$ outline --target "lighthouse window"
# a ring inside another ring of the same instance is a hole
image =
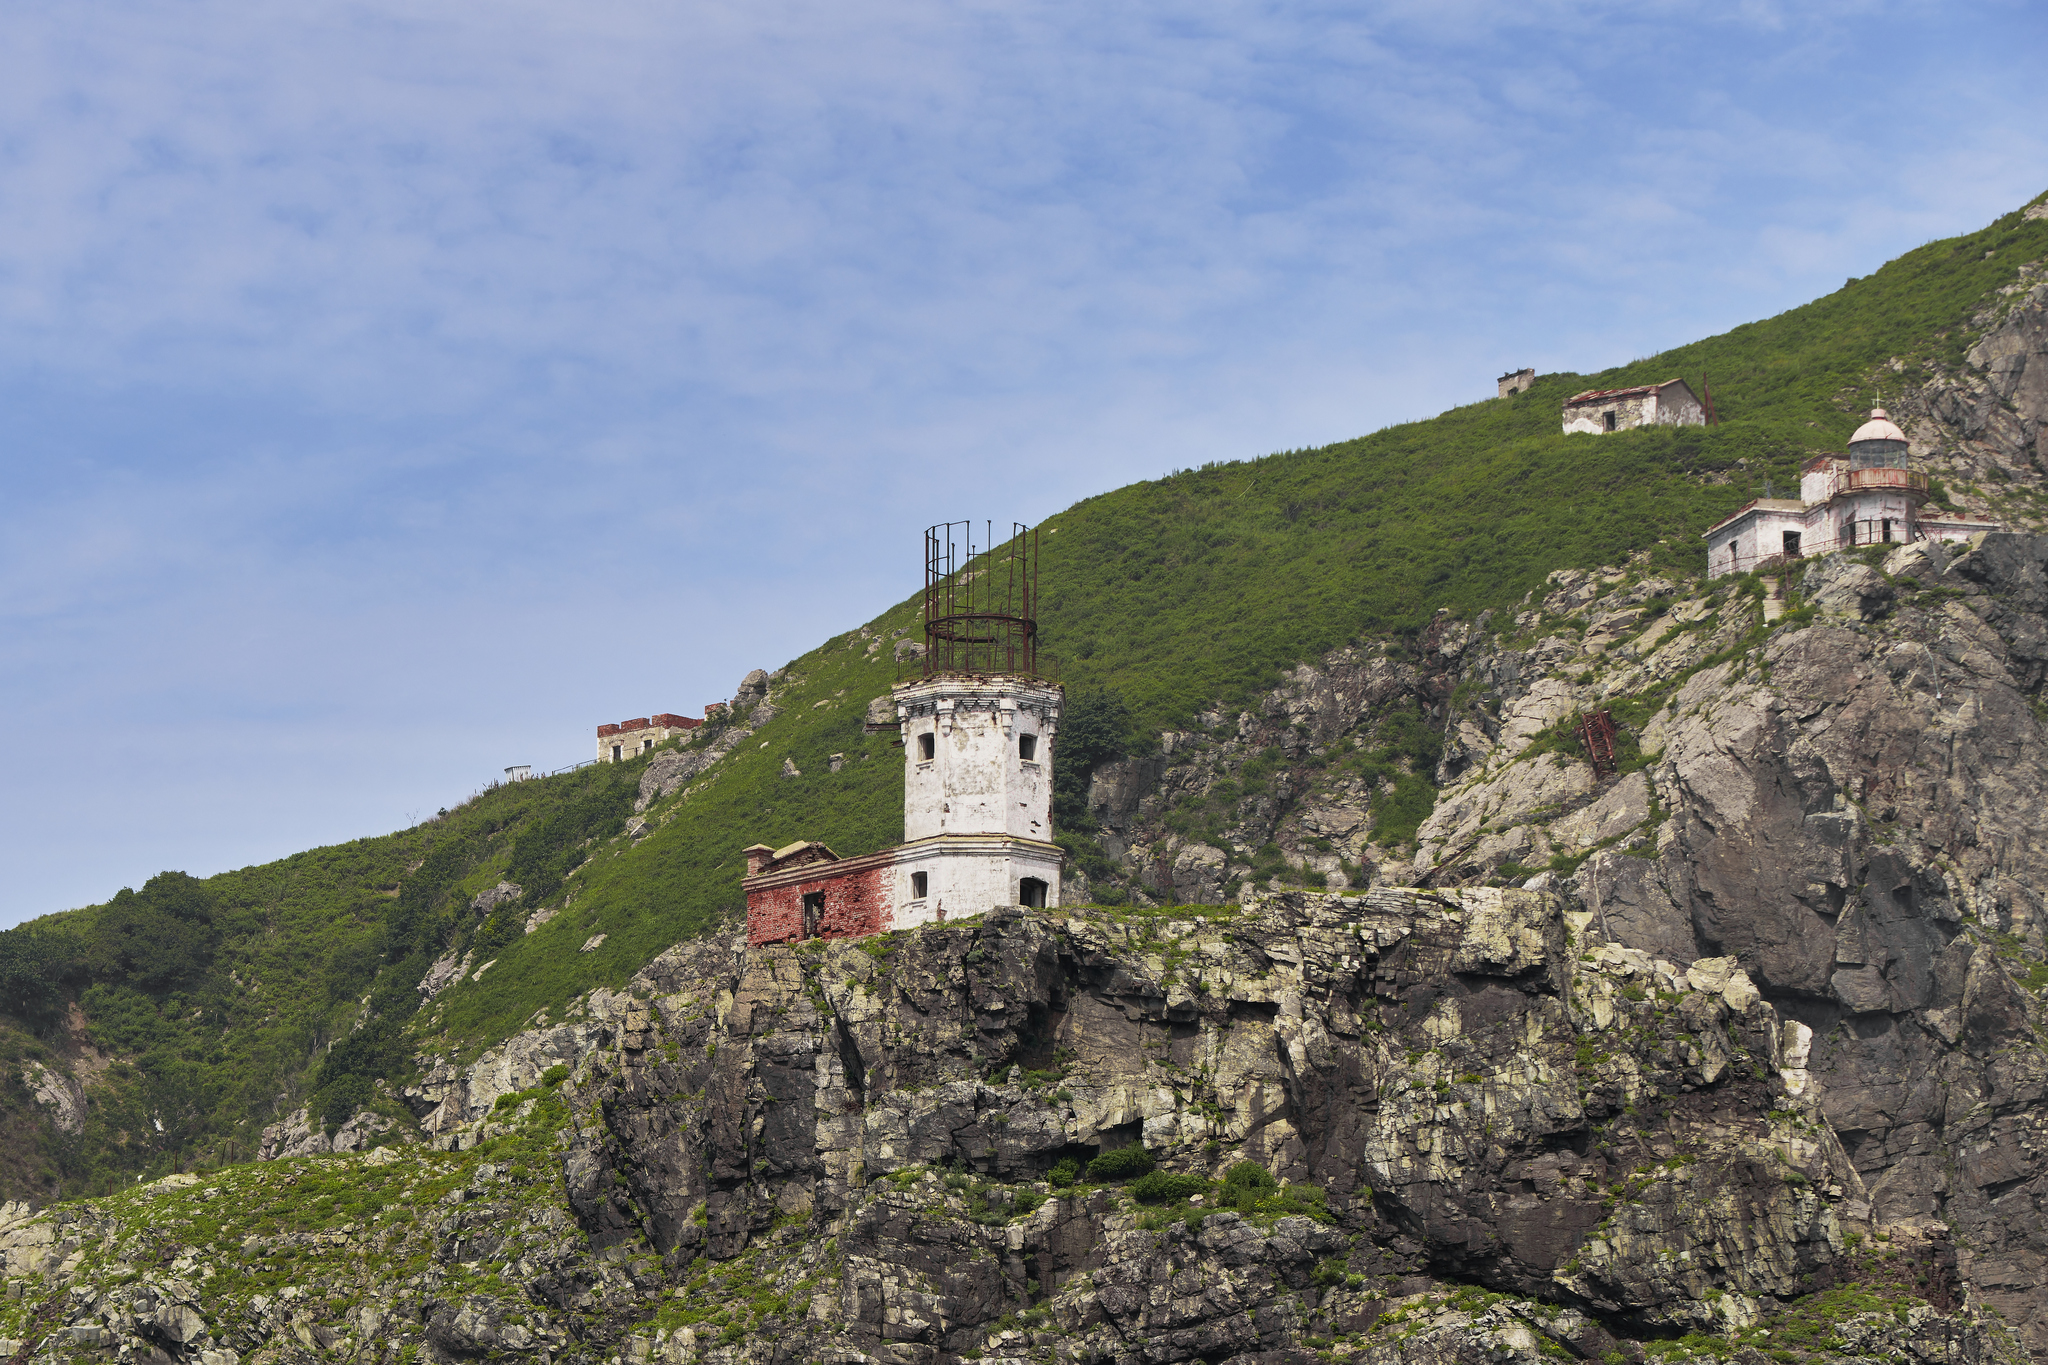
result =
[[[1048,888],[1048,884],[1044,880],[1033,878],[1021,878],[1019,886],[1019,904],[1029,908],[1045,908]]]
[[[1885,517],[1882,521],[1882,542],[1887,543],[1893,542],[1893,520]]]
[[[922,900],[926,898],[928,893],[928,872],[917,871],[910,874],[912,898],[916,900]]]
[[[1616,430],[1616,421],[1617,415],[1615,410],[1610,409],[1603,413],[1605,431],[1612,432]]]
[[[1018,745],[1020,759],[1028,761],[1035,759],[1036,755],[1037,739],[1036,735],[1024,734],[1019,736]]]
[[[813,938],[819,935],[825,907],[825,892],[804,893],[802,900],[803,934],[805,938]]]
[[[612,761],[617,762],[621,760],[622,754],[622,746],[616,744],[611,747],[611,753]]]
[[[917,737],[919,761],[932,761],[935,754],[935,736],[930,733],[924,733]]]
[[[1783,536],[1783,553],[1789,557],[1796,557],[1800,555],[1801,533],[1794,531],[1784,531]]]

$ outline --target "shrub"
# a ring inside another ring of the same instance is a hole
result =
[[[1223,1182],[1225,1194],[1249,1193],[1254,1198],[1278,1189],[1278,1181],[1262,1164],[1248,1160],[1234,1163],[1225,1174]]]
[[[1070,1188],[1080,1179],[1081,1167],[1078,1161],[1070,1157],[1055,1163],[1048,1173],[1047,1179],[1055,1188]]]
[[[1153,1171],[1134,1181],[1129,1187],[1129,1193],[1140,1203],[1155,1204],[1181,1200],[1193,1195],[1206,1193],[1210,1187],[1210,1181],[1194,1175],[1159,1171]]]
[[[1152,1171],[1156,1163],[1151,1154],[1140,1145],[1103,1152],[1088,1163],[1087,1172],[1091,1180],[1102,1182],[1126,1179],[1143,1175]]]

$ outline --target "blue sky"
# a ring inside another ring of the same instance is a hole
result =
[[[1504,368],[1596,370],[1792,307],[1930,238],[1972,229],[2048,187],[2048,12],[2036,4],[1393,4],[621,3],[16,3],[0,14],[0,844],[8,873],[0,923],[96,900],[167,867],[204,874],[402,825],[467,795],[511,762],[558,766],[586,757],[596,723],[702,706],[914,588],[921,527],[947,517],[1036,520],[1095,492],[1190,465],[1327,442],[1486,396]]]

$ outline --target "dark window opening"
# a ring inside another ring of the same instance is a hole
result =
[[[1019,735],[1019,755],[1022,760],[1030,761],[1036,758],[1037,736],[1028,734]]]
[[[1019,884],[1019,903],[1028,908],[1045,908],[1048,890],[1048,885],[1046,881],[1034,878],[1022,878]]]
[[[1886,518],[1881,521],[1883,543],[1891,543],[1893,539],[1893,519]]]
[[[611,748],[611,757],[614,762],[620,761],[622,757],[622,745],[613,745]]]
[[[1605,430],[1611,433],[1617,429],[1617,413],[1613,410],[1607,410],[1603,415]]]
[[[935,754],[935,736],[929,732],[917,736],[918,750],[919,761],[931,761]]]
[[[928,873],[920,871],[910,873],[912,899],[917,900],[926,899],[928,892]]]
[[[821,891],[803,894],[802,904],[803,924],[803,936],[808,939],[818,937],[822,922],[825,903],[825,893]]]
[[[643,751],[647,750],[651,750],[654,746],[655,741],[650,738],[643,740],[642,747]]]
[[[1783,553],[1789,557],[1796,557],[1800,554],[1801,538],[1801,533],[1796,531],[1784,531],[1783,536]]]

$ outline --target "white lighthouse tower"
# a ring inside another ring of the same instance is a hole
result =
[[[998,905],[1053,906],[1058,902],[1061,852],[1051,839],[1051,751],[1058,725],[1062,692],[1040,666],[1036,636],[1037,544],[1033,531],[1017,525],[1005,547],[974,549],[969,522],[930,527],[926,536],[925,648],[919,678],[897,685],[894,695],[905,754],[904,844],[897,849],[896,924],[905,926]]]
[[[1012,906],[1045,908],[1059,905],[1062,852],[1051,838],[1051,760],[1063,693],[1037,649],[1037,538],[1020,524],[1003,546],[974,546],[969,522],[927,528],[924,645],[914,677],[893,688],[896,726],[905,752],[904,843],[845,859],[817,840],[745,849],[748,943],[756,947],[808,938],[861,936]]]

